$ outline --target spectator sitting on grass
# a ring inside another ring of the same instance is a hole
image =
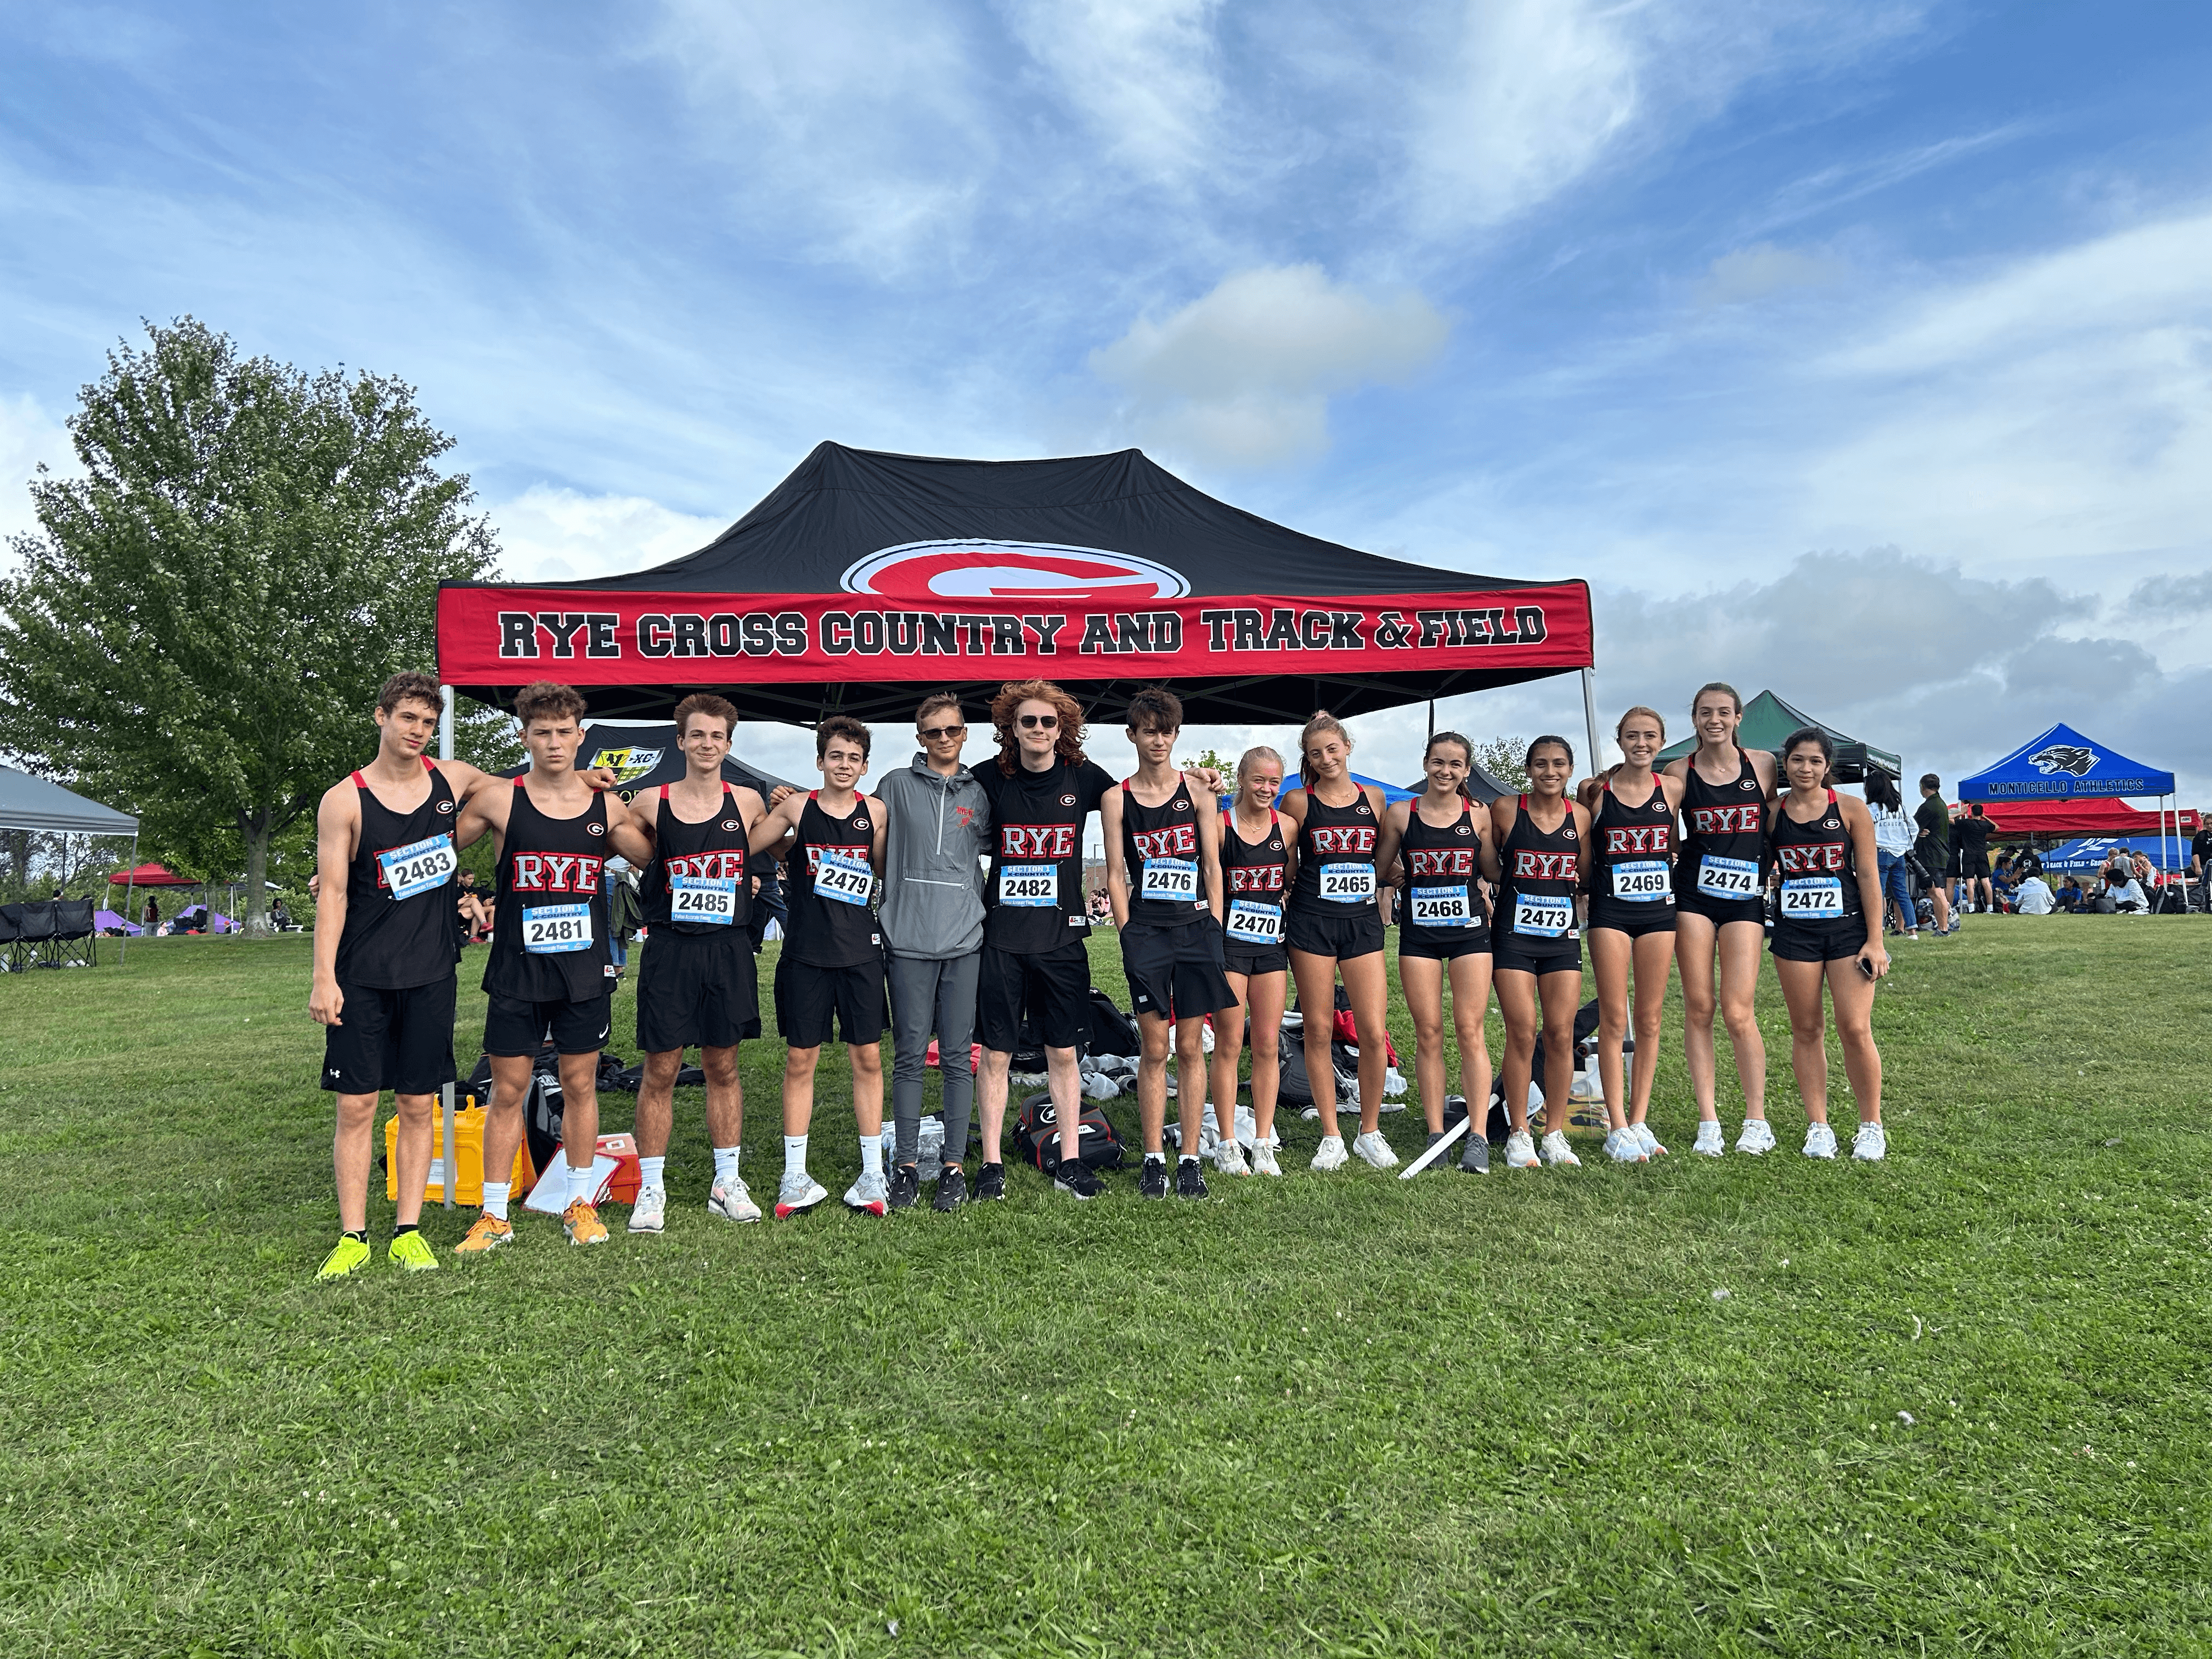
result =
[[[2087,895],[2075,877],[2070,874],[2063,878],[2060,887],[2054,895],[2054,902],[2058,909],[2069,914],[2076,913],[2084,908]]]
[[[2115,866],[2109,866],[2092,902],[2094,909],[2100,914],[2147,914],[2148,907],[2143,887],[2135,878],[2124,860],[2116,860]]]
[[[2054,906],[2054,894],[2039,872],[2030,874],[2019,883],[2014,896],[2017,912],[2023,915],[2039,915],[2051,914]]]

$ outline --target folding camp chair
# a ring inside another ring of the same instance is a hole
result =
[[[0,972],[17,972],[22,969],[24,951],[20,940],[21,905],[0,905]]]
[[[19,963],[21,968],[42,966],[44,955],[54,935],[55,921],[53,902],[47,901],[18,906]]]
[[[54,904],[54,933],[46,948],[40,965],[56,968],[97,966],[97,941],[94,924],[96,909],[91,900],[58,900]]]

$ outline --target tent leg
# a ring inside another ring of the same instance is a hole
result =
[[[131,849],[126,886],[125,908],[123,914],[125,926],[118,951],[118,969],[127,959],[127,943],[131,916],[131,908],[135,885],[135,871],[137,866],[137,854],[138,844],[138,833],[134,830],[131,839]]]
[[[1586,666],[1580,673],[1589,749],[1589,775],[1595,775],[1602,769],[1603,761],[1594,693],[1594,669]]]
[[[441,1091],[442,1180],[444,1208],[454,1208],[457,1178],[457,1158],[454,1085],[447,1082]],[[441,686],[441,710],[438,737],[440,759],[449,760],[454,758],[454,691],[449,684]]]

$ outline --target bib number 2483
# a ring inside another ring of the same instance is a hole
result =
[[[442,834],[377,854],[387,890],[395,900],[404,900],[446,884],[453,877],[458,863],[452,836]]]

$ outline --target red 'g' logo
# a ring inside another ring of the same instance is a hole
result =
[[[921,542],[882,550],[850,565],[840,580],[844,591],[890,599],[927,603],[957,599],[1051,603],[1130,605],[1186,596],[1190,584],[1179,572],[1151,560],[1103,550],[1024,542],[976,539]]]

